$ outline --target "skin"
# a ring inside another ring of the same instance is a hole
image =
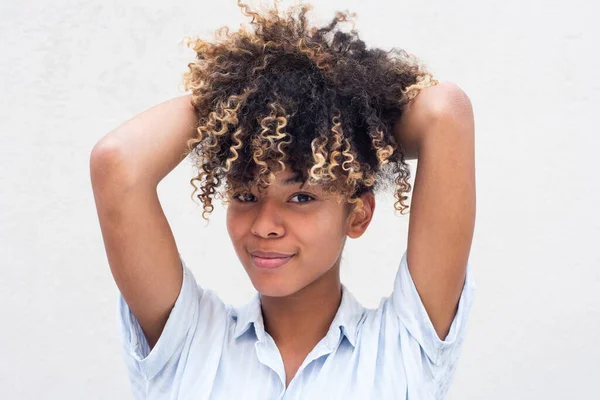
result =
[[[438,85],[423,89],[408,105],[402,118],[395,126],[395,134],[399,142],[419,159],[416,172],[412,197],[408,232],[407,259],[410,273],[431,322],[440,340],[444,340],[447,336],[457,311],[459,300],[465,280],[467,264],[473,239],[476,211],[475,148],[475,130],[473,107],[467,94],[453,82],[442,82]]]
[[[340,259],[347,237],[358,238],[365,232],[372,218],[375,207],[375,199],[372,193],[362,194],[364,206],[361,212],[350,213],[351,207],[336,197],[329,195],[319,186],[312,186],[299,182],[284,184],[284,180],[294,178],[294,174],[287,168],[275,174],[275,181],[260,194],[254,187],[251,193],[242,194],[234,198],[227,208],[227,229],[236,252],[253,285],[260,294],[265,329],[274,340],[283,357],[289,382],[306,356],[326,334],[341,302]],[[285,264],[273,270],[259,269],[253,264],[250,252],[255,250],[269,251],[295,255]]]

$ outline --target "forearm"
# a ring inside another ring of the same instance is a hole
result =
[[[187,141],[196,135],[197,120],[191,101],[191,95],[187,94],[161,103],[141,113],[125,122],[102,138],[95,147],[91,156],[108,160],[128,180],[155,186],[184,159],[184,153],[187,147]]]

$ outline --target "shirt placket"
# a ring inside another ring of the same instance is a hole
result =
[[[286,375],[282,357],[280,352],[271,336],[265,332],[264,340],[258,341],[255,345],[257,356],[260,362],[273,370],[278,376],[280,380],[281,388],[280,394],[276,400],[295,400],[294,396],[296,383],[300,378],[305,368],[309,366],[311,362],[325,355],[329,354],[333,351],[335,344],[332,342],[335,340],[330,334],[321,340],[307,356],[290,382],[287,388],[285,386]]]

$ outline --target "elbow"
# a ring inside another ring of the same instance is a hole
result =
[[[121,150],[118,146],[110,142],[101,140],[93,148],[90,154],[89,165],[89,169],[92,186],[106,185],[113,183],[123,183],[124,180],[128,179],[129,171]]]

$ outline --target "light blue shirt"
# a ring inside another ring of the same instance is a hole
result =
[[[392,294],[382,298],[378,308],[372,309],[364,308],[343,284],[341,304],[326,335],[307,356],[287,388],[282,357],[272,337],[264,330],[258,291],[247,304],[237,307],[226,304],[210,289],[198,285],[192,272],[180,257],[183,271],[183,282],[181,290],[160,338],[151,352],[138,322],[120,293],[117,308],[118,327],[125,361],[135,399],[262,400],[333,400],[337,399],[418,400],[443,399],[453,378],[467,329],[468,316],[474,299],[475,286],[469,262],[457,312],[445,341],[439,339],[417,292],[408,268],[405,250],[396,274]]]

